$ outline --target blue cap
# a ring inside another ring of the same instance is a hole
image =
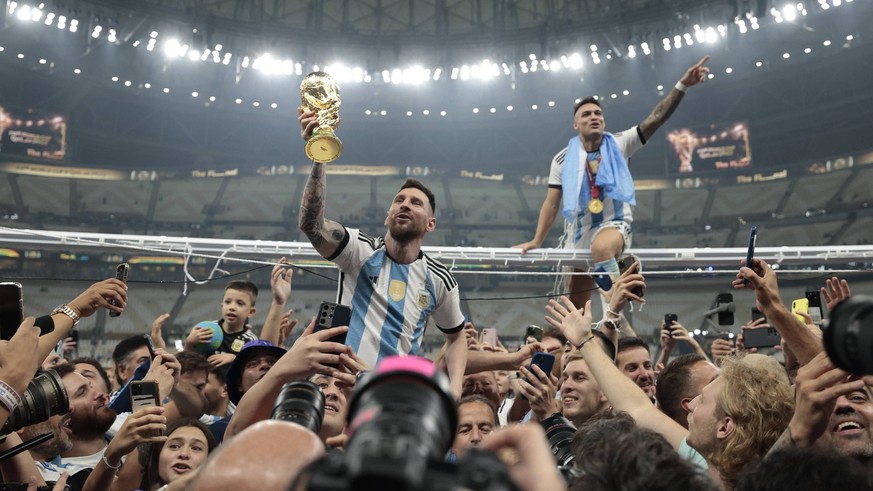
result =
[[[229,367],[226,378],[226,382],[229,399],[235,404],[238,404],[243,394],[238,387],[241,381],[241,376],[247,362],[254,357],[263,354],[273,354],[277,359],[282,357],[287,351],[283,348],[274,345],[268,341],[259,339],[250,341],[245,344]]]

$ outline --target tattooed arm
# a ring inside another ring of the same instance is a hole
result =
[[[655,106],[650,115],[646,117],[639,127],[639,128],[646,141],[654,134],[673,113],[678,106],[685,93],[676,88],[672,88],[667,96]],[[709,60],[708,54],[696,64],[687,70],[679,82],[687,88],[703,82],[708,74],[709,69],[703,65]]]
[[[330,257],[334,255],[346,234],[345,228],[337,222],[324,218],[325,192],[325,165],[320,163],[313,163],[311,172],[305,188],[300,208],[298,225],[300,230],[305,234],[318,253],[324,257]]]

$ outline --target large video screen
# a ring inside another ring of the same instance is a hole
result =
[[[747,122],[732,122],[698,127],[676,129],[666,134],[668,145],[667,174],[687,174],[708,171],[747,168],[751,166],[751,153],[748,126]]]
[[[20,110],[12,109],[0,106],[0,154],[20,156],[60,161],[66,157],[66,140],[67,120],[65,116],[47,113],[32,109]]]

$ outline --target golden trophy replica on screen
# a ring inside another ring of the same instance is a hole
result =
[[[342,153],[343,147],[341,140],[334,133],[339,123],[339,110],[341,102],[337,83],[326,72],[314,72],[305,76],[300,86],[301,96],[301,109],[316,112],[318,124],[311,137],[307,142],[305,148],[305,153],[313,162],[326,163],[336,160]]]

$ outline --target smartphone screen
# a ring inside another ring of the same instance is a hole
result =
[[[808,302],[808,313],[816,325],[822,325],[823,313],[821,301],[820,291],[809,291],[805,292],[805,296]]]
[[[729,310],[721,311],[718,314],[718,325],[734,325],[734,313],[733,308]],[[717,297],[717,306],[727,305],[733,303],[733,298],[732,294],[728,293],[720,293]]]
[[[125,283],[126,283],[128,279],[129,271],[130,267],[128,263],[120,263],[116,269],[115,278]],[[108,315],[111,317],[117,317],[121,315],[120,313],[110,310]],[[116,306],[117,304],[114,300],[110,300],[110,305]]]
[[[677,314],[669,313],[671,314],[666,314],[664,320],[666,329],[667,328],[671,333],[673,329],[671,325],[675,322],[678,322],[678,316]]]
[[[7,340],[11,339],[23,321],[23,292],[21,284],[12,282],[4,282],[0,284],[0,339]]]

